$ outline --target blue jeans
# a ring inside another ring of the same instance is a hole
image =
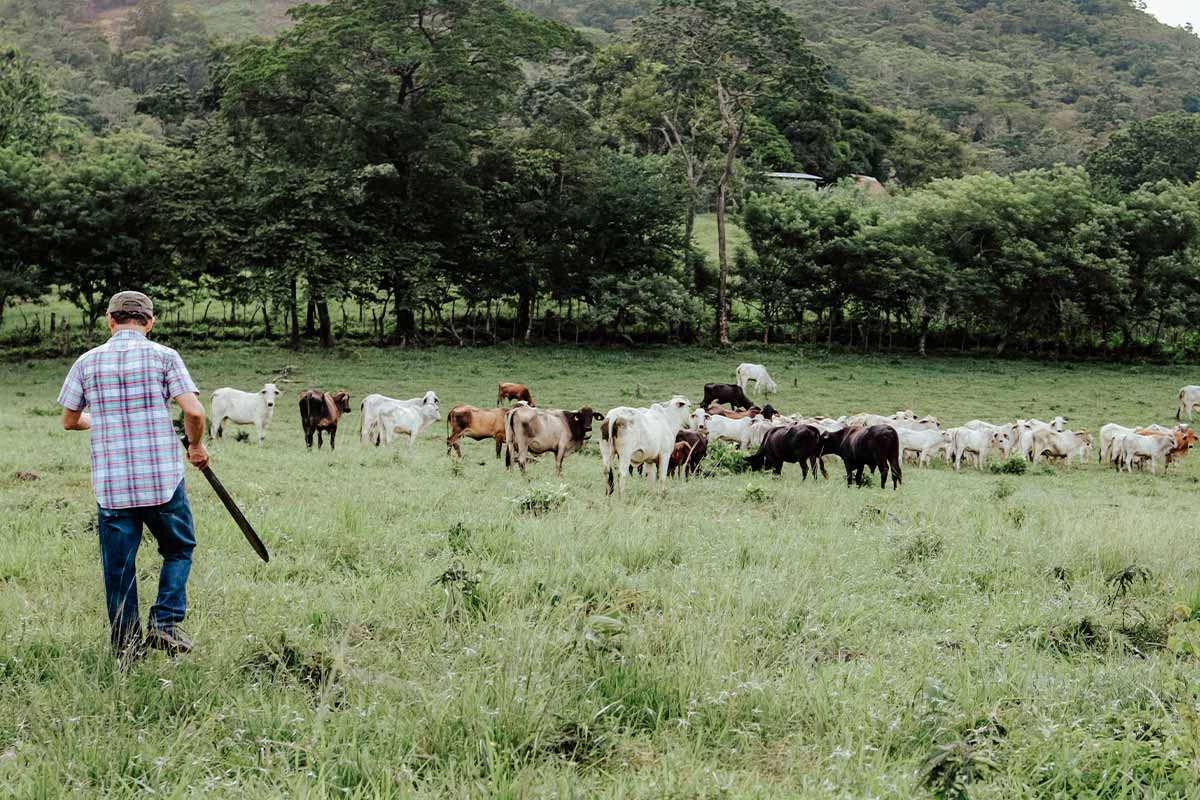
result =
[[[149,627],[168,631],[184,619],[186,608],[186,589],[195,541],[193,518],[182,480],[168,503],[157,506],[121,509],[98,508],[98,527],[108,615],[113,646],[119,651],[138,640],[141,632],[136,572],[136,557],[142,538],[142,526],[148,528],[157,541],[159,552],[163,557],[157,600],[149,615]]]

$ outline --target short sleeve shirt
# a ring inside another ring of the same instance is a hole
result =
[[[102,508],[113,509],[156,506],[169,502],[184,476],[183,449],[172,423],[169,407],[170,399],[198,391],[177,351],[152,342],[138,331],[120,330],[104,344],[85,353],[73,364],[57,400],[64,408],[78,412],[89,406],[91,419],[91,475],[97,501]]]

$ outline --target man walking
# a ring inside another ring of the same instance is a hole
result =
[[[64,430],[91,430],[91,475],[97,500],[100,550],[112,644],[119,657],[137,657],[144,644],[174,654],[191,652],[192,646],[180,628],[186,609],[186,587],[195,541],[193,521],[183,481],[184,469],[168,406],[172,399],[182,408],[188,441],[187,461],[200,469],[207,465],[208,455],[202,442],[205,414],[197,390],[178,352],[146,339],[155,322],[152,301],[141,292],[123,291],[110,298],[107,316],[111,339],[84,354],[73,365],[59,395]],[[147,634],[143,643],[136,580],[136,559],[144,524],[155,538],[163,559],[156,604],[150,609]]]

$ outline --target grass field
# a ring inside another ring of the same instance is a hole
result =
[[[1197,378],[1189,369],[968,360],[836,358],[784,350],[357,350],[326,355],[247,347],[184,355],[205,394],[220,386],[256,387],[287,365],[294,371],[264,448],[229,440],[212,446],[213,466],[255,522],[274,557],[259,564],[206,485],[188,473],[200,540],[188,595],[195,654],[175,661],[155,655],[123,673],[109,659],[84,434],[62,432],[53,401],[70,359],[0,366],[0,796],[433,797],[892,797],[969,791],[971,797],[1189,796],[1200,764],[1200,565],[1195,538],[1200,459],[1194,457],[1163,476],[1038,466],[1023,475],[908,468],[899,493],[846,489],[835,460],[831,482],[801,483],[794,465],[780,479],[742,474],[674,484],[664,498],[635,480],[626,499],[606,499],[594,445],[566,461],[564,504],[541,515],[525,513],[514,498],[560,488],[546,459],[525,480],[494,462],[490,443],[465,443],[461,464],[446,458],[441,423],[413,451],[364,448],[357,440],[357,403],[367,391],[412,398],[433,387],[443,402],[490,406],[498,379],[527,381],[541,406],[609,408],[685,392],[695,403],[705,381],[728,379],[741,359],[766,362],[780,383],[779,408],[816,414],[912,408],[950,421],[1064,415],[1076,426],[1171,420],[1178,387]],[[355,399],[335,453],[304,451],[295,403],[298,389],[346,387]],[[159,560],[149,543],[142,554],[142,602],[148,607]]]

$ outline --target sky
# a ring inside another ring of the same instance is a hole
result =
[[[1147,10],[1163,22],[1176,26],[1190,21],[1196,29],[1200,29],[1200,0],[1146,0]]]

